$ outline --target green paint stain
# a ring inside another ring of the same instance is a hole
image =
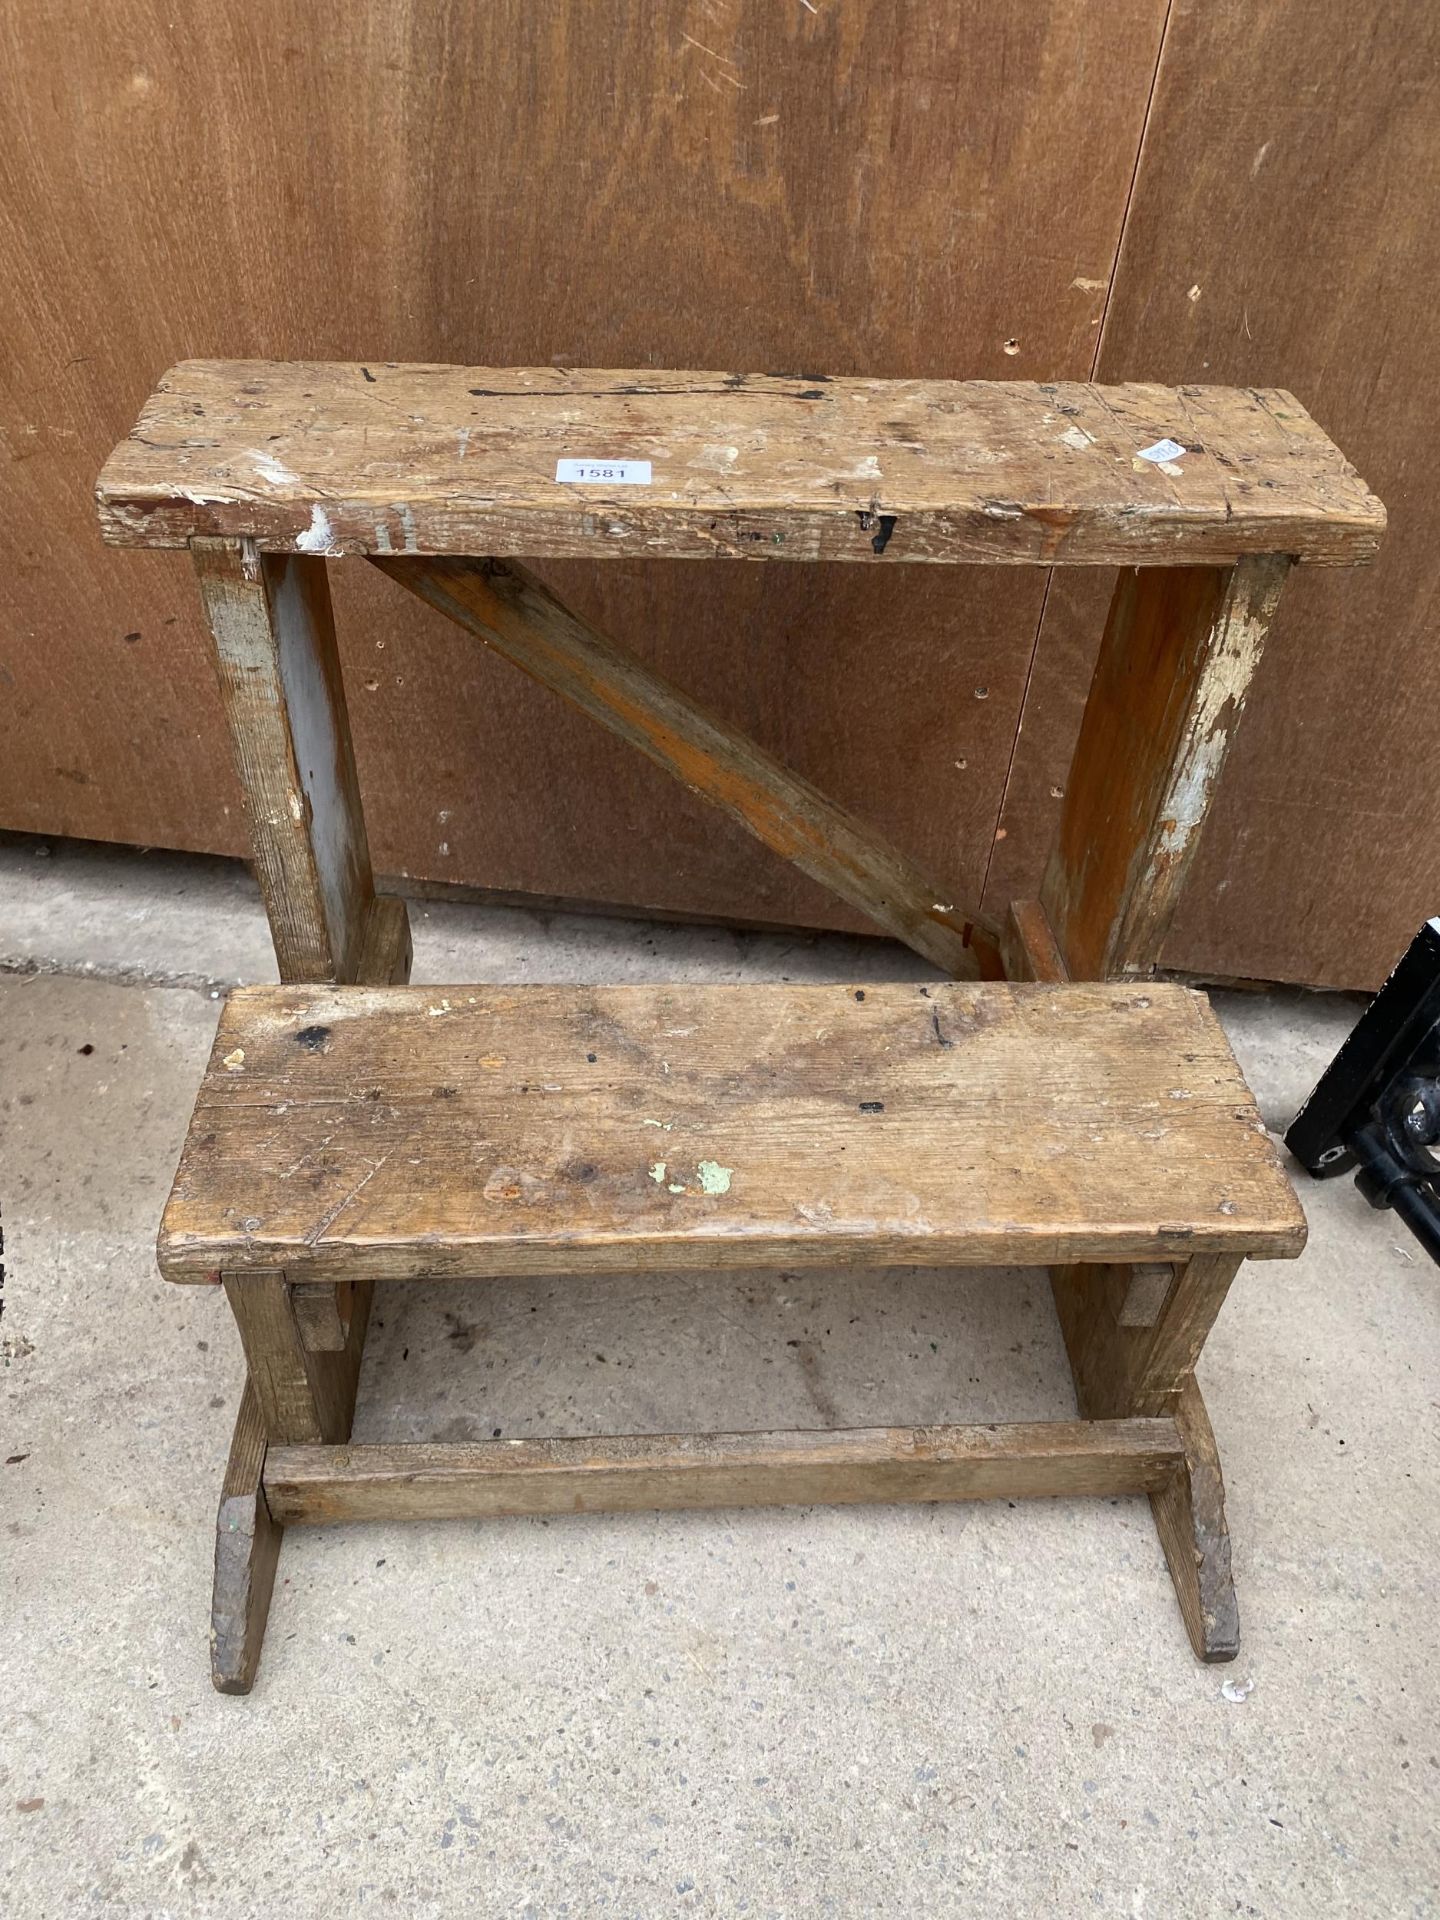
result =
[[[701,1160],[698,1165],[698,1173],[702,1191],[708,1195],[723,1195],[729,1192],[733,1170],[710,1160]]]

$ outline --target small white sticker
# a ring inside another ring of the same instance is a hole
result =
[[[652,481],[652,463],[647,460],[606,460],[566,458],[557,460],[555,478],[558,483],[594,485],[650,485]]]
[[[1163,438],[1155,443],[1138,451],[1137,458],[1158,464],[1174,461],[1188,452],[1185,447],[1168,438]]]

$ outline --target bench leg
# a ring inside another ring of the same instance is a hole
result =
[[[342,1317],[337,1303],[334,1320],[341,1331],[333,1342],[317,1327],[312,1303],[302,1310],[283,1271],[223,1275],[225,1289],[240,1331],[251,1382],[258,1401],[267,1439],[274,1444],[341,1444],[349,1437],[372,1293],[371,1283],[349,1285],[348,1314]]]
[[[211,631],[222,703],[245,799],[253,853],[282,980],[402,984],[409,978],[412,943],[404,902],[375,895],[324,561],[316,556],[261,554],[246,540],[196,538],[190,547]],[[348,1437],[371,1294],[369,1286],[297,1294],[279,1274],[226,1283],[250,1365],[219,1513],[212,1634],[214,1683],[223,1691],[248,1691],[258,1659],[281,1534],[266,1508],[260,1481],[266,1440],[342,1440]]]
[[[1052,1270],[1052,1289],[1074,1379],[1079,1410],[1089,1419],[1166,1411],[1175,1419],[1185,1446],[1185,1463],[1162,1489],[1151,1494],[1152,1511],[1194,1651],[1203,1662],[1229,1661],[1238,1654],[1238,1609],[1233,1584],[1223,1484],[1215,1440],[1193,1368],[1239,1262],[1208,1256],[1177,1269],[1157,1264],[1129,1267],[1071,1266]],[[1043,904],[1028,900],[1011,906],[1002,944],[1009,978],[1057,982],[1070,977]]]
[[[217,1519],[210,1643],[213,1686],[222,1693],[248,1694],[257,1669],[275,1577],[283,1529],[273,1518],[263,1490],[263,1470],[267,1447],[259,1403],[252,1384],[247,1380],[236,1421]]]
[[[266,1625],[283,1530],[272,1514],[263,1489],[264,1462],[270,1442],[340,1444],[349,1438],[372,1291],[370,1284],[296,1288],[280,1272],[223,1277],[245,1350],[248,1371],[230,1451],[217,1520],[211,1627],[212,1681],[221,1693],[247,1693],[253,1684]]]
[[[1192,1374],[1176,1396],[1173,1412],[1185,1448],[1186,1465],[1164,1489],[1150,1493],[1152,1511],[1194,1652],[1205,1663],[1233,1661],[1239,1649],[1238,1607],[1232,1576],[1230,1540],[1224,1509],[1224,1488],[1215,1441],[1201,1393]]]
[[[1082,1416],[1091,1419],[1167,1414],[1175,1419],[1184,1443],[1185,1460],[1165,1488],[1151,1494],[1152,1510],[1196,1657],[1210,1663],[1234,1659],[1238,1651],[1238,1610],[1233,1586],[1223,1484],[1213,1433],[1192,1368],[1240,1262],[1231,1256],[1199,1256],[1174,1268],[1075,1266],[1052,1270],[1052,1285]]]

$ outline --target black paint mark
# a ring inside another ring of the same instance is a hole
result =
[[[862,1002],[866,999],[865,990],[856,990],[854,994],[854,999],[858,1002]]]
[[[603,389],[567,389],[564,398],[594,397],[604,399],[620,396],[651,396],[687,398],[698,394],[741,395],[762,399],[779,398],[808,399],[822,397],[812,392],[777,393],[767,389],[743,384],[746,376],[727,376],[720,386],[665,387],[635,383],[617,385]],[[546,396],[530,388],[499,390],[473,388],[466,390],[475,397],[528,401]],[[822,380],[825,376],[779,376],[774,378],[796,377],[809,381]]]
[[[932,1010],[932,1026],[936,1043],[943,1049],[952,1048],[954,1044],[953,1040],[946,1036],[941,1027],[938,1010]]]
[[[367,382],[372,384],[376,383],[376,376],[373,375],[368,368],[362,365],[360,369],[363,377]]]
[[[297,1044],[312,1052],[323,1052],[327,1050],[332,1031],[324,1025],[316,1025],[299,1030],[294,1037]]]
[[[92,1056],[95,1050],[93,1043],[87,1043],[81,1045],[76,1051],[83,1056]]]
[[[861,531],[874,534],[871,543],[873,552],[877,555],[883,554],[890,540],[897,522],[897,516],[881,514],[873,510],[860,510],[857,515]]]
[[[863,1101],[858,1104],[860,1113],[880,1113],[885,1110],[883,1101]]]

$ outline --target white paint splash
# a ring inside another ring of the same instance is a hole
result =
[[[299,477],[265,450],[251,449],[248,455],[261,477],[274,485],[299,485]]]
[[[666,1179],[667,1163],[662,1159],[652,1164],[648,1170],[650,1179],[658,1184],[664,1184]]]
[[[1076,451],[1083,452],[1094,443],[1095,437],[1084,429],[1072,423],[1058,436],[1061,441]]]
[[[1247,692],[1263,649],[1269,622],[1284,571],[1253,588],[1248,602],[1236,605],[1222,622],[1206,671],[1188,737],[1165,799],[1160,854],[1171,862],[1181,858],[1205,821],[1209,800],[1234,729],[1245,708]]]
[[[733,1169],[722,1166],[711,1160],[703,1160],[698,1163],[697,1170],[702,1191],[708,1195],[722,1195],[728,1193],[730,1189]]]
[[[311,509],[311,525],[295,537],[296,551],[314,554],[336,554],[340,552],[333,527],[325,510],[320,504],[314,504]]]
[[[727,444],[705,444],[686,462],[691,469],[703,469],[727,473],[739,457],[739,446]]]

